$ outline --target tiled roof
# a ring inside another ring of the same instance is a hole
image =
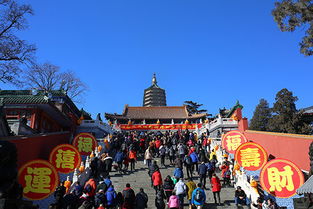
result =
[[[313,175],[298,189],[297,190],[297,194],[304,194],[313,193]]]
[[[147,107],[133,107],[125,106],[125,107],[124,111],[122,115],[106,114],[106,118],[127,119],[176,119],[199,118],[204,117],[207,115],[205,114],[199,114],[189,115],[186,106],[169,106]]]
[[[73,102],[63,91],[59,90],[52,90],[48,92],[41,90],[34,91],[30,90],[0,90],[0,98],[3,98],[3,104],[47,104],[54,100],[54,99],[61,98],[66,104],[70,106],[70,107],[76,115],[79,118],[81,114],[77,107]]]

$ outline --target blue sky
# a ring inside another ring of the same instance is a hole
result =
[[[156,72],[159,86],[166,89],[168,105],[180,105],[186,100],[192,100],[203,104],[210,114],[216,114],[221,107],[231,108],[238,99],[244,107],[244,116],[251,118],[255,107],[261,98],[266,98],[272,105],[276,93],[283,88],[289,88],[298,98],[297,107],[301,108],[313,105],[312,88],[312,72],[313,57],[305,57],[299,53],[299,43],[304,30],[291,33],[281,33],[270,14],[275,1],[270,0],[262,1],[240,0],[236,1],[226,0],[213,1],[209,0],[92,0],[88,1],[72,0],[29,0],[24,2],[32,5],[36,15],[29,18],[29,29],[20,33],[20,37],[36,44],[38,48],[37,55],[39,63],[49,61],[65,70],[72,69],[90,87],[82,106],[94,116],[99,112],[121,113],[125,104],[132,106],[142,106],[143,89],[150,87],[152,74]],[[4,88],[15,88],[10,86],[0,85]]]

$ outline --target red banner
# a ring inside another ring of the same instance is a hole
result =
[[[67,144],[61,144],[56,147],[51,151],[49,159],[50,163],[55,167],[58,172],[62,173],[67,174],[74,171],[74,170],[80,166],[81,162],[81,157],[79,152],[74,146]]]
[[[297,189],[303,185],[304,181],[304,177],[302,171],[295,164],[288,160],[284,159],[273,159],[266,164],[261,171],[260,176],[260,182],[263,189],[267,192],[279,198],[288,198],[295,195]]]
[[[54,167],[48,161],[42,160],[34,160],[25,164],[20,168],[18,176],[18,182],[22,185],[23,189],[23,196],[30,200],[39,200],[47,198],[50,194],[54,192],[59,183],[59,178],[58,173]]]
[[[97,146],[97,142],[95,137],[92,134],[88,133],[81,133],[77,135],[76,136],[73,141],[73,146],[77,148],[81,155],[90,155],[92,151],[94,151]]]
[[[238,131],[230,131],[223,135],[222,140],[222,145],[223,149],[225,149],[228,153],[235,154],[236,150],[239,146],[247,141],[246,137],[240,132]]]
[[[144,125],[119,125],[120,129],[123,130],[171,130],[188,129],[193,130],[197,128],[197,125],[199,129],[200,128],[202,127],[202,124],[172,124],[168,125],[156,124],[148,124]]]
[[[241,167],[242,167],[247,170],[252,171],[258,170],[262,168],[267,162],[268,157],[266,152],[264,148],[260,145],[256,143],[252,142],[247,142],[245,143],[240,145],[237,149],[235,155],[235,159]]]

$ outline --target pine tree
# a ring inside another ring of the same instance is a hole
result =
[[[257,105],[255,109],[254,114],[250,122],[250,124],[249,129],[252,130],[263,131],[267,131],[268,129],[268,124],[269,120],[271,117],[271,110],[267,101],[268,100],[262,99],[260,99],[260,101],[258,105]]]
[[[303,120],[302,112],[297,110],[295,103],[298,99],[296,96],[293,96],[293,93],[285,88],[281,90],[276,94],[275,102],[273,108],[273,115],[269,122],[269,131],[288,133],[303,134],[311,134],[312,130],[311,126]]]

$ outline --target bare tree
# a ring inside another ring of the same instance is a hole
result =
[[[71,99],[76,102],[82,102],[82,97],[85,92],[87,88],[83,81],[78,78],[73,71],[60,72],[60,67],[54,65],[49,63],[40,64],[34,65],[25,73],[25,77],[24,82],[26,87],[49,91],[54,90],[64,90]]]
[[[61,76],[59,71],[59,67],[49,63],[43,63],[45,64],[41,64],[33,65],[25,74],[25,83],[27,87],[41,90],[45,90],[49,91],[52,90],[59,89],[60,82]]]
[[[19,5],[13,0],[0,0],[0,82],[9,82],[15,84],[19,84],[19,76],[22,71],[23,73],[23,65],[28,65],[26,64],[32,63],[36,49],[34,45],[28,44],[25,40],[21,40],[14,34],[18,31],[23,30],[27,28],[27,21],[25,16],[29,15],[33,15],[33,11],[30,5]]]
[[[87,89],[87,87],[85,83],[80,80],[73,71],[68,70],[67,72],[61,74],[61,89],[65,90],[70,98],[71,98],[76,102],[82,102],[83,100],[82,96],[83,96]]]

